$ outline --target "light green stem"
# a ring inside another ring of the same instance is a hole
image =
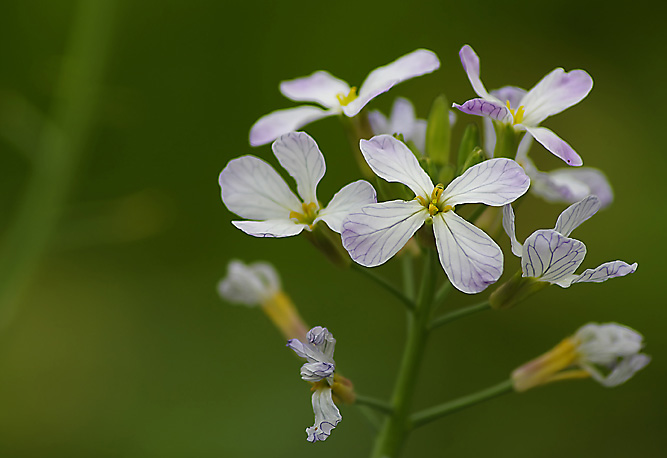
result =
[[[402,263],[403,285],[405,295],[410,299],[414,301],[415,291],[413,265],[413,258],[409,253],[405,253],[402,257]]]
[[[414,309],[415,305],[412,299],[408,297],[394,285],[384,278],[376,274],[369,269],[354,263],[351,264],[352,269],[363,274],[392,294],[397,298],[410,310]]]
[[[393,413],[393,409],[391,405],[386,402],[382,400],[371,397],[361,395],[357,393],[355,395],[355,403],[361,405],[367,406],[372,408],[385,414],[391,415]]]
[[[477,313],[482,311],[491,309],[488,299],[480,303],[465,307],[459,309],[448,313],[434,319],[430,324],[429,329],[432,330],[438,327],[450,322],[469,315]]]

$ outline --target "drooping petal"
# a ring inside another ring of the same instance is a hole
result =
[[[479,58],[471,46],[466,44],[460,50],[459,54],[464,70],[466,73],[475,93],[480,97],[486,99],[491,99],[490,95],[481,81],[480,76],[480,63]]]
[[[566,237],[553,230],[537,230],[524,241],[521,264],[524,277],[533,277],[545,282],[556,283],[568,279],[583,261],[586,253],[586,246],[580,241]]]
[[[588,370],[592,377],[604,386],[609,387],[614,387],[626,382],[628,380],[637,372],[650,363],[651,357],[645,354],[641,353],[623,359],[614,367],[610,373],[605,376],[598,371],[593,365],[588,365],[583,367]]]
[[[412,151],[402,142],[390,135],[379,135],[367,140],[360,140],[360,149],[365,159],[375,174],[387,181],[403,183],[407,186],[417,195],[429,199],[434,186],[428,174],[422,169]]]
[[[552,131],[543,127],[526,127],[527,132],[531,135],[548,150],[553,154],[572,166],[579,166],[583,164],[583,162],[581,158],[571,146],[559,137]]]
[[[572,231],[595,214],[600,209],[600,200],[595,196],[591,195],[572,205],[565,209],[558,217],[554,230],[567,237],[570,235]]]
[[[372,267],[382,264],[395,255],[424,223],[428,215],[425,208],[417,200],[407,201],[396,200],[364,206],[358,212],[350,213],[343,223],[342,240],[343,245],[354,261],[366,267]]]
[[[359,90],[358,97],[343,108],[345,115],[349,117],[355,116],[368,102],[377,96],[387,91],[395,85],[406,80],[432,72],[439,68],[440,63],[436,55],[431,51],[424,49],[418,49],[408,54],[403,56],[391,63],[373,70],[366,78]]]
[[[376,202],[377,198],[375,190],[371,184],[364,180],[358,180],[342,188],[339,192],[334,195],[332,199],[326,207],[320,211],[314,222],[321,220],[325,222],[333,232],[341,233],[344,219],[351,212],[359,210],[362,206]]]
[[[549,188],[543,187],[539,191],[535,189],[546,201],[557,202],[572,203],[580,200],[588,195],[596,195],[600,201],[600,208],[603,209],[609,206],[613,202],[614,196],[612,188],[607,178],[603,172],[597,169],[589,167],[581,167],[579,168],[562,168],[546,172],[551,186]]]
[[[561,68],[556,68],[536,84],[526,95],[521,102],[525,109],[524,124],[528,126],[536,126],[548,117],[556,114],[580,102],[592,89],[593,81],[590,75],[582,70],[573,70],[567,73]]]
[[[302,366],[301,371],[301,378],[305,381],[313,382],[317,382],[327,378],[331,376],[335,369],[335,365],[325,362],[315,362],[313,363],[306,363]]]
[[[292,236],[300,234],[305,229],[309,226],[305,224],[301,224],[289,219],[271,219],[263,221],[232,221],[233,225],[247,234],[257,237],[269,237],[276,238]]]
[[[481,98],[475,98],[464,102],[462,106],[453,102],[452,106],[465,113],[473,115],[486,117],[501,122],[508,122],[512,116],[508,108],[504,104],[495,101],[491,101]]]
[[[247,155],[231,160],[222,171],[219,177],[219,181],[223,202],[229,210],[244,218],[262,220],[283,218],[287,219],[291,211],[301,211],[301,203],[291,190],[283,179],[268,163],[256,157]]]
[[[316,120],[337,114],[335,110],[325,110],[321,108],[313,106],[296,106],[298,107],[277,110],[263,116],[254,123],[250,131],[249,141],[252,146],[260,146],[272,142],[282,135],[296,130]]]
[[[336,96],[339,94],[346,96],[350,93],[350,87],[347,82],[335,77],[326,71],[316,71],[310,75],[290,80],[280,82],[280,90],[283,95],[291,100],[298,101],[316,102],[327,108],[339,107],[340,105]]]
[[[316,194],[316,189],[319,182],[324,175],[325,171],[325,163],[324,158],[316,142],[311,136],[304,132],[291,132],[283,135],[274,142],[272,146],[273,151],[282,166],[295,180],[297,184],[297,190],[304,203],[314,203],[319,206]]]
[[[472,294],[481,292],[500,278],[503,270],[503,253],[493,239],[483,231],[465,220],[452,211],[439,213],[433,218],[433,226],[440,262],[453,286],[465,293]]]
[[[637,263],[630,265],[623,261],[618,260],[616,261],[608,262],[601,265],[594,269],[587,269],[580,275],[573,279],[571,283],[586,282],[597,282],[595,283],[603,282],[611,278],[619,277],[634,273],[638,265]]]
[[[500,206],[512,202],[525,193],[530,185],[530,180],[521,166],[511,159],[503,158],[497,158],[488,160],[467,169],[463,174],[452,181],[441,195],[441,201],[448,205],[457,205],[465,203],[481,203],[493,206]]]
[[[504,229],[506,233],[510,239],[512,253],[517,257],[521,257],[523,248],[522,244],[518,242],[516,237],[515,222],[515,216],[514,211],[511,205],[512,204],[508,204],[503,207],[503,219],[502,224]]]
[[[333,430],[342,419],[342,417],[332,398],[332,388],[318,388],[313,392],[312,399],[312,404],[315,417],[315,421],[313,426],[306,429],[307,439],[310,442],[323,441],[327,439]]]

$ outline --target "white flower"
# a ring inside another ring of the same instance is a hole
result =
[[[228,263],[227,274],[218,284],[218,291],[221,297],[231,303],[252,306],[259,305],[271,299],[281,291],[281,287],[279,275],[273,266],[267,262],[257,262],[247,265],[238,260],[233,260]]]
[[[330,332],[325,328],[318,326],[311,329],[307,334],[305,343],[295,339],[289,340],[287,344],[297,355],[308,360],[301,368],[301,376],[303,380],[314,383],[312,402],[315,418],[315,422],[313,426],[306,429],[308,442],[324,441],[340,421],[342,417],[332,398],[332,388],[334,381],[335,362],[333,356],[336,341]]]
[[[499,206],[512,202],[527,191],[530,181],[520,166],[510,159],[493,159],[477,164],[455,179],[446,188],[440,183],[436,187],[406,145],[389,135],[379,135],[368,141],[361,140],[360,147],[366,161],[376,174],[387,181],[403,183],[415,193],[415,199],[410,201],[397,200],[367,205],[348,215],[343,224],[342,240],[352,259],[363,266],[373,267],[384,263],[400,250],[420,227],[428,220],[432,220],[440,262],[451,282],[456,288],[466,293],[478,293],[499,279],[503,266],[503,254],[497,244],[484,232],[455,213],[454,206],[467,203],[482,203],[486,205]]]
[[[343,218],[351,211],[376,200],[375,190],[368,182],[361,180],[349,184],[336,193],[327,207],[322,208],[316,196],[316,188],[325,172],[325,160],[317,144],[308,134],[301,132],[294,132],[283,135],[271,145],[275,155],[280,163],[295,180],[300,198],[293,193],[280,175],[266,162],[256,157],[248,155],[231,160],[220,174],[219,180],[223,201],[229,210],[240,216],[255,221],[232,221],[235,226],[248,234],[258,237],[283,237],[297,235],[305,229],[310,231],[317,222],[323,221],[334,231],[340,233]]]
[[[583,261],[586,253],[586,248],[583,242],[568,237],[573,230],[596,213],[600,207],[599,199],[595,196],[588,197],[572,205],[561,213],[553,230],[537,230],[527,238],[523,245],[518,242],[515,233],[515,216],[511,205],[506,205],[503,210],[503,226],[510,239],[513,254],[521,258],[521,265],[524,277],[528,277],[558,285],[565,288],[574,283],[583,282],[602,282],[615,277],[624,276],[634,272],[637,267],[637,263],[630,265],[622,261],[607,262],[594,269],[588,269],[579,275],[573,274]]]
[[[281,82],[280,87],[281,94],[294,101],[314,102],[321,105],[326,109],[310,105],[306,105],[274,111],[260,118],[252,127],[250,133],[250,145],[257,146],[269,143],[284,134],[298,129],[318,119],[343,113],[347,117],[355,117],[368,102],[400,82],[432,72],[439,68],[440,62],[433,52],[423,49],[418,49],[389,64],[378,68],[369,73],[357,93],[357,87],[350,87],[348,83],[335,77],[326,71],[318,71],[308,76]]]

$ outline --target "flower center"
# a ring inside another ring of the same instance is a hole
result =
[[[514,110],[510,107],[510,104],[509,99],[506,103],[506,105],[513,117],[513,122],[512,124],[514,125],[522,123],[525,113],[525,107],[523,106],[518,107],[518,109]]]
[[[289,219],[295,219],[298,223],[305,224],[312,227],[314,220],[317,216],[318,210],[318,205],[312,202],[307,204],[302,202],[302,208],[303,212],[301,213],[295,211],[291,211],[289,215]]]
[[[431,200],[429,201],[421,196],[417,196],[416,198],[428,211],[431,216],[435,216],[437,213],[451,211],[449,210],[454,210],[454,206],[448,205],[443,205],[444,203],[439,202],[441,196],[444,190],[444,185],[439,182],[434,188],[431,194]]]
[[[343,94],[345,93],[340,93],[335,96],[338,100],[341,106],[346,106],[358,97],[357,93],[357,89],[356,87],[352,87],[347,95]]]

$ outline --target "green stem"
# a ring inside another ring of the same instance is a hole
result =
[[[387,280],[374,273],[368,268],[366,268],[355,263],[351,264],[352,269],[363,274],[385,289],[397,298],[410,310],[414,309],[415,307],[413,300],[408,297],[395,286]]]
[[[355,393],[355,402],[358,404],[367,406],[372,408],[385,414],[391,415],[393,413],[393,409],[391,405],[385,401],[375,398],[362,395]]]
[[[483,302],[469,306],[460,308],[456,310],[440,316],[434,319],[429,326],[429,330],[432,330],[438,327],[463,317],[477,313],[482,311],[491,309],[491,307],[488,300],[483,301]]]
[[[440,305],[449,295],[453,288],[452,284],[447,279],[444,284],[439,288],[435,295],[433,302],[434,306]]]
[[[380,429],[381,425],[380,419],[376,415],[374,411],[369,407],[365,405],[358,405],[357,407],[367,421],[374,434]]]
[[[13,318],[21,296],[37,267],[61,215],[79,159],[83,152],[85,143],[91,126],[99,85],[109,48],[115,4],[112,0],[81,1],[79,6],[53,99],[52,122],[45,122],[38,141],[33,170],[15,217],[4,238],[0,258],[0,329],[7,327]]]
[[[496,385],[466,396],[426,409],[411,416],[410,421],[411,428],[415,428],[421,426],[447,415],[501,395],[513,391],[513,384],[512,380],[506,380]]]
[[[403,285],[404,291],[406,296],[412,300],[414,299],[415,295],[415,291],[413,265],[413,258],[409,253],[405,253],[402,257],[402,263]]]

